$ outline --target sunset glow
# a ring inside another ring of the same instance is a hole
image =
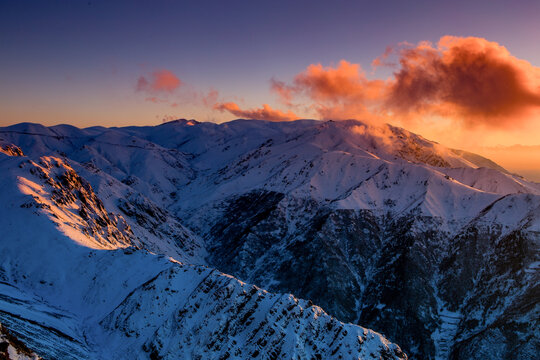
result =
[[[446,145],[483,153],[511,169],[527,172],[528,177],[540,181],[540,164],[532,154],[540,142],[540,30],[537,24],[540,7],[539,2],[525,1],[515,5],[504,1],[486,2],[427,2],[412,10],[399,1],[379,5],[352,1],[336,8],[322,2],[306,2],[262,4],[235,1],[227,5],[213,1],[202,7],[185,2],[150,7],[146,2],[37,2],[5,1],[0,6],[2,55],[0,71],[0,126],[23,122],[38,122],[49,125],[67,123],[80,127],[93,126],[153,125],[166,119],[191,118],[201,121],[221,122],[239,118],[278,121],[288,121],[302,118],[339,120],[352,118],[401,126]],[[520,166],[515,166],[500,152],[486,149],[519,148]]]
[[[188,359],[211,360],[316,359],[323,360],[530,360],[538,358],[540,343],[540,0],[383,0],[256,0],[1,0],[0,15],[0,359]]]

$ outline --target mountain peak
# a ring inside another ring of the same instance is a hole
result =
[[[199,124],[199,122],[193,119],[189,119],[189,120],[182,118],[181,119],[171,120],[172,121],[167,121],[160,125],[176,125],[193,126]]]

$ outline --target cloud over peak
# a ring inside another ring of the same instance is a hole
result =
[[[295,76],[291,84],[273,80],[272,85],[272,90],[279,95],[282,101],[287,104],[292,104],[294,100],[311,102],[311,107],[324,119],[340,119],[362,117],[369,113],[368,106],[374,101],[384,96],[385,84],[383,80],[368,80],[360,65],[341,60],[335,67],[330,66],[326,67],[320,64],[309,65],[304,71]]]
[[[325,67],[320,64],[312,64],[295,76],[290,83],[273,79],[271,89],[290,107],[299,102],[306,103],[324,119],[365,118],[370,119],[382,117],[398,119],[408,119],[434,115],[443,116],[468,127],[481,126],[505,128],[525,121],[530,111],[540,109],[540,69],[525,61],[512,56],[506,48],[497,43],[482,38],[443,36],[435,46],[429,42],[421,42],[416,45],[403,43],[396,47],[388,47],[382,55],[373,61],[374,68],[387,66],[396,70],[389,79],[368,79],[360,65],[341,60],[336,66]]]
[[[291,111],[286,112],[286,113],[279,110],[272,109],[268,104],[263,104],[262,108],[254,109],[246,109],[242,110],[236,103],[232,102],[228,102],[224,103],[216,103],[213,108],[222,112],[227,111],[235,116],[240,118],[261,120],[274,121],[291,121],[300,118]]]

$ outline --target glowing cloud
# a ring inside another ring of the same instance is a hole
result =
[[[353,64],[343,60],[335,67],[324,67],[320,64],[311,64],[306,70],[295,76],[292,84],[288,85],[283,82],[272,80],[272,90],[278,94],[285,103],[291,103],[294,97],[303,96],[315,103],[311,106],[325,119],[342,119],[358,117],[364,117],[370,113],[367,106],[384,96],[385,82],[381,80],[368,80],[359,64]]]
[[[279,81],[275,79],[271,79],[271,91],[277,93],[281,101],[285,104],[290,107],[294,106],[292,103],[294,96],[293,91],[294,93],[294,89],[286,84],[282,81]]]
[[[166,92],[171,93],[181,86],[182,84],[181,80],[172,72],[168,70],[159,70],[154,72],[147,77],[145,76],[140,76],[137,81],[136,91],[141,91],[145,92],[152,93]]]
[[[259,109],[242,110],[236,103],[232,102],[228,102],[226,103],[218,103],[214,105],[214,109],[218,110],[222,112],[227,111],[236,116],[247,119],[252,119],[274,121],[291,121],[300,118],[293,113],[294,112],[289,111],[285,113],[281,111],[272,109],[269,105],[263,103],[263,107]]]
[[[206,92],[198,91],[191,85],[185,83],[178,78],[175,74],[168,70],[160,70],[152,73],[148,76],[139,76],[135,90],[146,95],[145,101],[164,106],[175,108],[180,106],[189,105],[198,106],[202,105],[210,107],[217,102],[219,94],[215,89],[211,89]]]
[[[297,102],[306,102],[324,119],[336,119],[357,118],[370,119],[382,117],[398,119],[420,118],[424,116],[442,116],[470,127],[480,125],[491,127],[505,128],[526,121],[527,115],[534,109],[540,110],[540,69],[511,55],[507,49],[497,43],[474,37],[465,38],[444,36],[435,47],[427,41],[414,45],[404,43],[395,48],[387,48],[384,53],[372,63],[372,67],[389,66],[396,69],[392,77],[386,80],[368,79],[359,65],[342,60],[334,67],[324,67],[320,64],[312,64],[296,76],[290,84],[272,79],[271,90],[278,94],[282,101],[291,107]],[[394,62],[392,56],[398,56]]]
[[[540,69],[523,60],[513,57],[507,49],[497,43],[474,37],[463,38],[444,36],[435,47],[428,43],[422,43],[412,48],[403,48],[399,50],[400,69],[394,74],[395,78],[390,86],[391,90],[385,104],[395,110],[404,113],[429,111],[445,115],[457,115],[467,125],[476,125],[480,124],[497,127],[511,125],[530,109],[540,106]]]

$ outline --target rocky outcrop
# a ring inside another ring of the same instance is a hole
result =
[[[7,329],[0,323],[0,358],[7,360],[37,360],[42,359],[26,346],[25,343],[20,340],[15,336]]]
[[[142,348],[150,358],[175,359],[179,356],[196,359],[240,359],[257,358],[280,359],[300,358],[321,359],[347,359],[351,358],[372,359],[407,359],[406,355],[397,346],[386,341],[380,334],[351,324],[344,324],[329,316],[320,308],[307,301],[297,299],[291,295],[277,295],[244,283],[214,270],[200,267],[176,266],[160,273],[154,278],[135,290],[110,314],[100,324],[113,335],[120,332],[127,341],[141,345],[128,348],[120,347],[117,353],[130,357],[139,357],[138,353]],[[125,342],[115,340],[114,345]]]
[[[48,214],[59,224],[65,224],[76,229],[86,236],[98,242],[102,246],[132,246],[135,238],[131,229],[122,216],[107,211],[102,202],[97,196],[88,182],[82,178],[66,163],[60,159],[52,157],[43,157],[37,162],[29,160],[20,162],[19,167],[30,172],[39,183],[43,184],[42,190],[30,193],[33,199],[21,205],[21,207],[34,207],[43,209]]]
[[[24,154],[21,148],[13,144],[9,143],[6,142],[1,139],[0,140],[0,152],[1,152],[9,156],[24,156]]]

